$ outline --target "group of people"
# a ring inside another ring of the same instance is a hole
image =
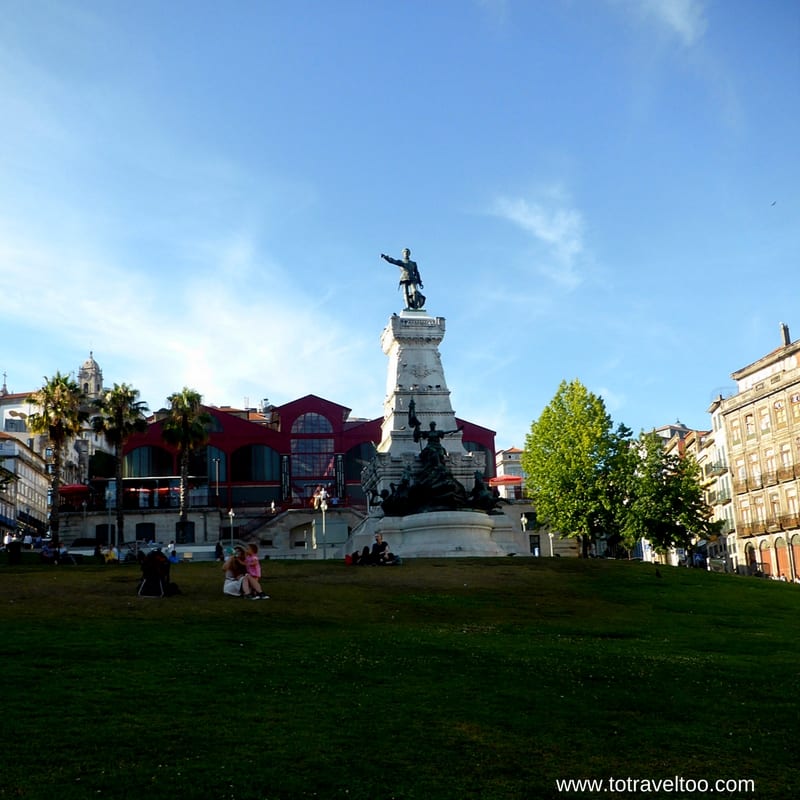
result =
[[[392,565],[400,564],[399,558],[390,551],[388,543],[383,538],[381,533],[375,533],[375,541],[371,549],[366,545],[360,552],[356,551],[345,558],[346,563],[353,565],[371,566]]]
[[[64,564],[68,563],[72,564],[76,563],[75,557],[70,554],[67,545],[61,542],[56,549],[48,543],[43,543],[40,553],[40,559],[43,563],[54,564]]]
[[[264,600],[270,598],[263,591],[260,581],[261,577],[261,567],[258,555],[258,546],[254,543],[250,543],[246,549],[240,545],[235,546],[233,554],[223,564],[224,577],[223,592],[227,595],[246,598],[252,600]]]

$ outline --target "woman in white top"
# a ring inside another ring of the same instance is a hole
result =
[[[261,599],[252,584],[251,578],[247,572],[244,549],[240,546],[236,546],[233,553],[224,564],[223,568],[225,576],[223,591],[226,595],[241,596],[251,599]]]

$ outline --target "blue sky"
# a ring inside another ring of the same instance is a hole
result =
[[[32,391],[57,370],[74,372],[92,349],[108,383],[128,381],[154,410],[186,384],[212,404],[282,403],[312,392],[350,407],[357,416],[381,416],[387,363],[378,340],[389,316],[402,308],[396,269],[378,257],[410,247],[423,275],[428,312],[448,320],[441,354],[456,415],[497,430],[497,447],[522,446],[526,432],[564,380],[576,378],[604,398],[612,418],[638,431],[680,420],[691,427],[708,427],[708,403],[731,386],[730,373],[778,346],[780,321],[800,337],[800,200],[800,4],[791,0],[502,0],[233,2],[59,2],[0,0],[0,291],[5,344],[0,364],[12,392]]]

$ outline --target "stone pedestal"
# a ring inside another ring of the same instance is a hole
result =
[[[407,466],[413,469],[423,443],[415,442],[408,418],[409,403],[414,400],[421,429],[427,432],[432,421],[440,431],[456,431],[457,426],[438,348],[445,335],[445,320],[441,317],[432,317],[427,312],[406,310],[392,316],[381,336],[381,346],[388,359],[387,380],[381,438],[376,459],[362,472],[362,484],[368,495],[374,490],[377,494],[399,483]],[[448,465],[454,477],[469,490],[473,485],[475,471],[486,469],[483,453],[466,453],[463,449],[461,431],[444,437],[442,443],[448,455]]]
[[[362,484],[368,496],[386,491],[391,497],[399,497],[393,490],[404,481],[426,488],[420,455],[424,440],[414,441],[414,428],[409,422],[409,404],[414,401],[414,416],[421,432],[428,432],[433,421],[440,432],[454,432],[441,439],[444,463],[436,474],[448,473],[469,492],[475,484],[475,471],[485,471],[485,454],[464,452],[438,348],[445,335],[445,320],[422,311],[407,311],[392,315],[382,334],[381,345],[389,360],[381,439],[376,456],[362,472]],[[378,505],[368,518],[355,529],[339,555],[361,551],[366,546],[371,548],[376,533],[381,532],[394,553],[404,558],[528,555],[527,536],[516,530],[506,515],[458,507],[441,510],[423,510],[403,516],[386,515]],[[464,504],[470,501],[464,494]]]
[[[527,539],[514,529],[508,518],[503,514],[488,514],[477,511],[438,511],[399,517],[369,518],[354,532],[347,544],[346,552],[360,552],[364,546],[371,548],[374,540],[374,534],[380,532],[389,545],[391,551],[402,558],[429,557],[495,557],[513,555],[528,555]]]
[[[394,457],[406,452],[419,454],[419,446],[413,439],[413,432],[408,425],[408,410],[410,399],[415,398],[416,412],[423,430],[427,430],[432,420],[440,430],[455,430],[457,426],[438,348],[445,336],[445,319],[440,317],[432,317],[423,311],[404,311],[391,317],[381,336],[381,346],[388,359],[387,380],[381,441],[378,447],[378,452],[390,452]],[[446,438],[446,450],[460,453],[462,437],[459,433]]]

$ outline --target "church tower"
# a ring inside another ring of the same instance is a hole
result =
[[[81,389],[87,397],[91,400],[99,398],[103,390],[103,378],[102,371],[93,357],[93,353],[90,351],[89,357],[82,365],[78,373],[78,383]]]

